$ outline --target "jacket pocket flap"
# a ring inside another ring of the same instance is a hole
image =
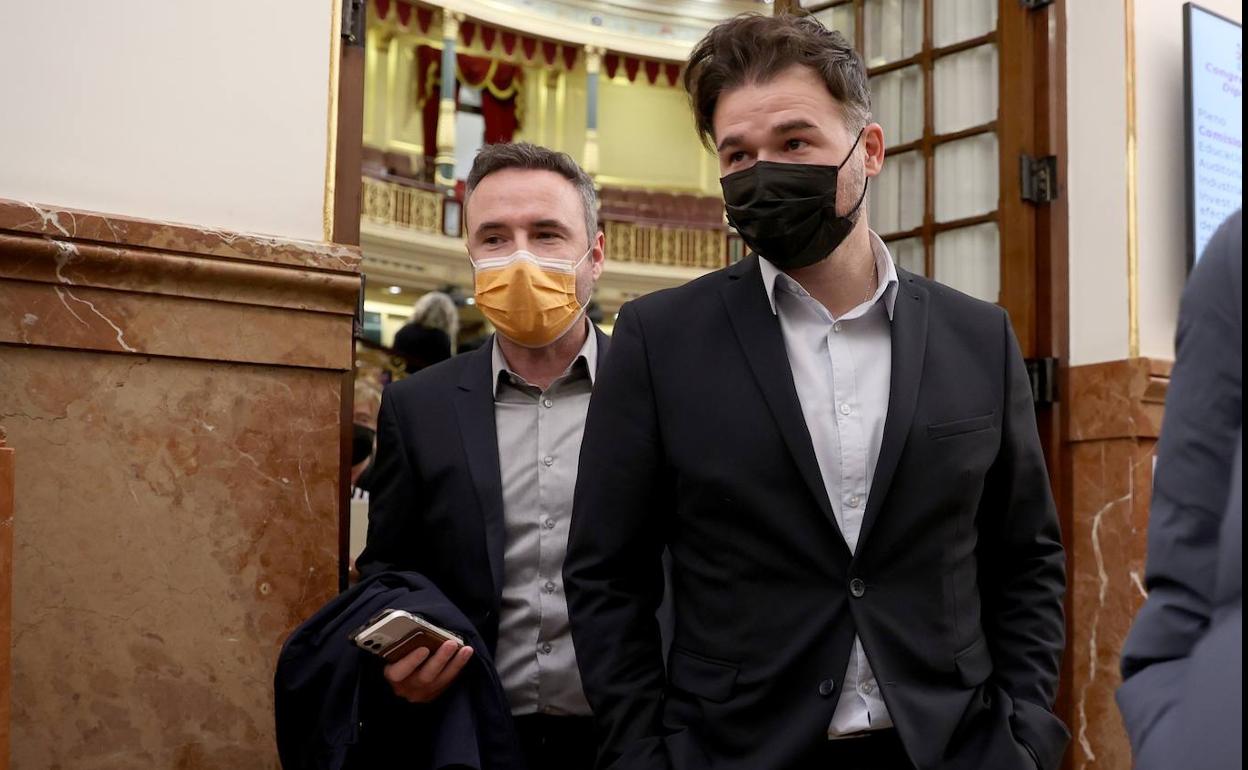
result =
[[[991,428],[994,424],[995,412],[985,415],[928,425],[927,430],[929,438],[938,439]]]
[[[976,687],[984,682],[991,676],[993,669],[993,664],[986,640],[982,635],[974,643],[956,654],[954,660],[962,685],[969,687]]]
[[[669,680],[673,687],[713,702],[721,703],[730,699],[738,674],[738,669],[735,665],[710,659],[679,649],[672,649],[669,667]]]

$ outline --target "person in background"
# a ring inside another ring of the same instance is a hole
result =
[[[1176,356],[1158,445],[1148,532],[1148,552],[1145,583],[1149,592],[1124,646],[1122,660],[1123,683],[1116,695],[1139,769],[1240,770],[1242,762],[1242,212],[1237,212],[1216,231],[1195,267],[1182,298],[1177,331]]]
[[[459,315],[453,299],[443,292],[430,292],[417,299],[410,320],[396,333],[392,347],[407,360],[406,372],[411,374],[450,358],[455,352],[459,326]]]
[[[623,305],[588,415],[565,575],[574,637],[586,691],[605,740],[601,766],[621,770],[907,770],[1057,770],[1070,735],[1052,710],[1064,640],[1065,560],[1024,362],[1005,310],[898,268],[867,220],[867,185],[886,162],[883,130],[871,120],[867,69],[844,37],[809,17],[743,15],[718,25],[695,47],[684,76],[700,131],[718,153],[727,216],[754,253],[744,261],[675,289],[656,292]],[[666,670],[655,610],[663,583],[661,559],[670,548],[675,628]]]
[[[466,187],[467,250],[474,270],[476,304],[498,331],[481,349],[436,364],[388,387],[383,393],[367,543],[358,563],[362,578],[383,571],[414,571],[431,580],[474,624],[490,649],[511,706],[521,743],[531,770],[588,770],[594,763],[597,743],[569,629],[562,575],[584,419],[608,339],[584,315],[605,261],[593,182],[568,155],[528,144],[489,145],[476,156]],[[422,649],[385,668],[394,692],[410,702],[434,703],[457,678],[473,651],[448,644],[429,657]]]

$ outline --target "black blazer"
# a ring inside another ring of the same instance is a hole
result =
[[[474,350],[423,370],[385,388],[378,420],[377,451],[372,473],[366,546],[356,563],[362,577],[382,571],[416,570],[431,579],[480,631],[492,653],[496,649],[503,574],[505,532],[492,374],[492,341]],[[599,372],[606,357],[610,339],[596,328]]]
[[[274,676],[276,740],[283,770],[370,770],[395,766],[434,770],[524,770],[524,761],[501,682],[476,630],[430,581],[416,573],[382,573],[365,580],[334,599],[296,629],[283,646]],[[460,677],[434,704],[410,704],[394,695],[383,678],[381,660],[358,649],[347,637],[382,609],[407,609],[459,634],[477,651]]]
[[[1069,735],[1052,711],[1063,644],[1064,557],[1023,361],[1004,310],[902,271],[892,327],[892,383],[882,447],[856,555],[851,554],[836,525],[797,396],[778,320],[768,304],[756,257],[727,269],[624,305],[615,328],[612,353],[597,382],[583,444],[565,579],[583,682],[606,739],[601,765],[622,768],[793,769],[827,734],[855,632],[861,636],[908,754],[919,768],[1025,770],[1057,768]],[[652,612],[660,591],[660,551],[671,548],[675,630],[666,678]]]
[[[1185,289],[1178,319],[1176,356],[1158,448],[1149,521],[1146,581],[1149,593],[1124,644],[1119,704],[1139,768],[1238,768],[1242,766],[1242,511],[1237,499],[1227,505],[1228,495],[1241,494],[1242,454],[1242,212],[1236,212],[1213,234]]]

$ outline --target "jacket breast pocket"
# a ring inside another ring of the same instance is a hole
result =
[[[981,635],[974,643],[955,654],[954,661],[961,683],[968,688],[977,687],[984,682],[991,676],[993,669],[993,663],[986,639]]]
[[[928,437],[932,439],[942,439],[993,428],[995,424],[995,411],[984,415],[940,423],[928,424],[927,429]]]
[[[715,660],[678,648],[673,648],[671,652],[668,675],[672,687],[714,703],[724,703],[731,697],[738,674],[738,667],[730,663]]]

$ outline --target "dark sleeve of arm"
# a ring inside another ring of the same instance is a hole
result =
[[[994,680],[1015,702],[1011,722],[1017,736],[1033,751],[1041,767],[1057,767],[1070,735],[1051,710],[1055,700],[1065,636],[1063,602],[1066,584],[1065,561],[1057,515],[1038,433],[1029,378],[1008,318],[1004,316],[1006,368],[1001,447],[988,478],[979,516],[982,621],[994,664]]]
[[[587,698],[596,716],[603,742],[600,766],[633,767],[664,767],[660,726],[660,712],[665,682],[659,628],[655,613],[663,594],[663,524],[672,502],[663,463],[654,396],[641,323],[631,306],[623,307],[589,409],[580,461],[568,555],[564,569],[573,637]]]
[[[1117,698],[1133,745],[1138,756],[1150,734],[1164,720],[1181,693],[1190,653],[1209,623],[1211,594],[1214,589],[1218,535],[1226,504],[1236,439],[1242,422],[1242,228],[1238,214],[1216,233],[1184,292],[1179,315],[1176,364],[1173,369],[1159,444],[1150,513],[1146,581],[1149,596],[1134,623],[1123,650],[1122,671],[1125,680]]]
[[[369,496],[369,519],[365,549],[357,560],[357,568],[362,578],[385,571],[418,569],[415,559],[418,540],[420,486],[409,458],[400,424],[399,411],[392,388],[384,392],[378,419],[377,452],[372,471],[372,489]]]

